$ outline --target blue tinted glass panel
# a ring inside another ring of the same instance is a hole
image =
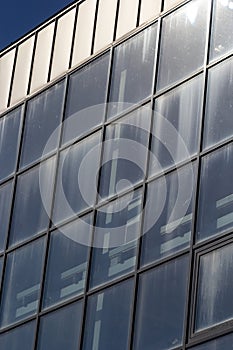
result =
[[[195,329],[197,331],[216,325],[233,318],[232,294],[233,282],[232,278],[233,268],[233,244],[229,244],[229,245],[222,247],[200,257],[198,281],[197,300],[196,308]]]
[[[146,201],[142,243],[141,260],[142,265],[158,260],[166,256],[171,255],[179,251],[188,247],[190,243],[194,200],[193,195],[195,180],[195,169],[192,163],[184,167],[152,182],[148,184]]]
[[[144,179],[147,156],[147,151],[149,140],[149,134],[151,119],[151,110],[147,105],[133,112],[128,116],[117,121],[109,125],[106,129],[106,137],[104,145],[104,151],[101,172],[100,188],[99,193],[101,199],[120,192],[121,191],[134,186],[135,184]]]
[[[71,147],[61,152],[60,156],[58,174],[56,189],[54,210],[53,215],[53,221],[56,223],[60,221],[73,216],[83,210],[93,205],[96,197],[96,181],[99,168],[101,141],[101,133],[96,133]]]
[[[107,86],[109,66],[109,52],[103,56],[95,60],[70,76],[66,110],[66,120],[64,124],[63,135],[63,142],[66,142],[75,138],[89,131],[94,127],[101,124],[104,118],[105,106],[107,91]]]
[[[10,244],[15,244],[33,236],[47,229],[49,222],[50,209],[51,203],[54,177],[55,159],[53,158],[43,163],[18,177],[17,182],[16,194],[13,212],[12,222],[10,232]]]
[[[37,346],[37,350],[78,350],[78,342],[80,333],[82,310],[82,303],[76,303],[60,309],[45,316],[41,317],[40,321],[38,342]]]
[[[152,91],[153,75],[153,69],[154,65],[157,30],[157,24],[155,24],[117,47],[114,52],[113,66],[111,82],[110,99],[110,104],[108,107],[108,117],[114,116],[127,108],[151,95]]]
[[[1,350],[33,350],[34,346],[35,328],[35,322],[31,322],[16,328],[12,330],[0,335],[0,346]]]
[[[162,33],[160,55],[158,78],[158,90],[162,89],[169,85],[178,81],[199,69],[203,66],[205,56],[206,34],[208,23],[207,19],[210,11],[210,1],[206,0],[194,0],[164,18],[162,22]]]
[[[87,265],[87,256],[91,240],[92,224],[92,215],[89,215],[60,228],[60,229],[51,233],[49,252],[47,270],[45,282],[44,301],[42,306],[47,307],[77,295],[83,292],[85,286]]]
[[[42,271],[42,265],[44,258],[44,253],[45,243],[43,239],[42,239],[18,249],[8,255],[3,286],[3,294],[1,304],[1,313],[0,318],[1,328],[26,318],[36,313],[38,305],[38,301],[39,297]]]
[[[136,255],[138,236],[139,238],[142,198],[142,192],[137,190],[134,194],[132,193],[117,200],[108,205],[101,208],[97,211],[96,225],[94,235],[94,247],[92,253],[91,278],[91,285],[92,287],[111,280],[134,270],[136,261]]]
[[[186,299],[186,292],[188,273],[188,258],[185,256],[163,265],[142,275],[140,278],[138,299],[136,313],[136,324],[134,344],[133,349],[138,350],[144,349],[151,350],[158,349],[162,350],[175,348],[182,344],[184,329],[185,303]]]
[[[232,94],[233,84],[233,60],[230,59],[216,66],[209,70],[208,79],[207,97],[206,110],[204,130],[204,149],[215,144],[222,140],[232,137],[233,133],[233,120],[232,116],[233,110],[233,98]]]
[[[12,182],[8,182],[0,187],[0,251],[2,251],[5,247],[6,240],[8,229],[11,205],[12,191]]]
[[[199,191],[199,202],[197,228],[197,240],[202,240],[220,233],[224,232],[224,231],[233,227],[233,185],[232,181],[233,159],[233,145],[231,144],[203,158],[202,162],[201,179]]]
[[[19,136],[20,128],[21,112],[21,108],[19,108],[0,119],[0,176],[0,180],[1,180],[12,174],[15,170],[17,157],[18,152],[17,151],[20,135]]]
[[[156,99],[154,108],[152,141],[150,163],[150,175],[158,173],[184,160],[188,159],[196,153],[198,149],[198,144],[200,131],[200,127],[202,104],[203,77],[201,75]]]
[[[64,81],[63,81],[29,101],[27,107],[25,124],[23,140],[21,160],[19,165],[23,166],[27,165],[54,150],[58,144],[59,128],[62,116],[62,109],[64,93]]]
[[[84,340],[82,350],[91,350],[89,349],[102,350],[109,349],[113,350],[126,349],[128,348],[129,328],[130,313],[133,293],[133,283],[132,279],[112,287],[104,290],[99,293],[89,297],[87,307],[87,315],[85,325]]]
[[[233,5],[232,0],[215,0],[214,3],[213,17],[212,28],[211,47],[210,52],[210,59],[217,58],[225,54],[233,49],[232,35],[233,17]]]

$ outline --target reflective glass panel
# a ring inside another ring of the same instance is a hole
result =
[[[233,161],[233,145],[231,144],[203,158],[202,164],[201,179],[199,191],[199,202],[197,228],[197,240],[202,240],[221,233],[230,228],[233,227],[233,185],[232,181]]]
[[[33,350],[35,333],[35,322],[31,322],[7,332],[0,335],[0,346],[1,350]]]
[[[49,222],[50,209],[54,178],[55,163],[55,159],[53,158],[28,171],[19,176],[17,180],[16,194],[10,231],[10,244],[18,243],[39,233],[47,229]]]
[[[158,78],[158,90],[162,89],[171,84],[180,80],[203,66],[204,62],[206,41],[207,19],[210,7],[210,2],[207,0],[194,0],[166,17],[162,22],[162,33],[160,55]]]
[[[224,54],[225,54],[233,49],[232,33],[233,19],[233,0],[215,0],[214,3],[213,19],[212,26],[212,35],[211,39],[210,58],[211,59],[217,58]]]
[[[55,197],[55,202],[53,216],[53,222],[57,223],[60,221],[73,216],[79,212],[93,205],[96,198],[96,181],[99,168],[101,141],[101,133],[96,133],[91,136],[61,152],[60,156],[57,181]]]
[[[153,70],[154,65],[155,51],[157,32],[157,23],[141,32],[115,48],[114,54],[110,95],[110,104],[108,107],[108,116],[111,117],[121,112],[127,108],[149,96],[152,92]]]
[[[188,273],[188,256],[183,257],[162,265],[141,275],[139,282],[139,291],[137,303],[134,345],[133,350],[139,350],[143,349],[152,350],[157,349],[162,350],[175,348],[182,344],[184,329],[185,303],[186,299],[186,293]]]
[[[28,102],[24,132],[22,150],[20,165],[25,166],[39,159],[43,156],[54,150],[58,145],[59,127],[62,116],[62,110],[64,91],[64,80],[31,100]]]
[[[1,304],[1,313],[0,318],[1,328],[26,318],[36,313],[38,307],[38,303],[42,273],[42,265],[44,258],[44,251],[45,245],[44,239],[40,239],[13,252],[8,254],[3,287],[3,292]]]
[[[86,132],[88,132],[94,127],[98,125],[103,121],[105,108],[105,104],[107,93],[107,84],[109,64],[109,53],[107,53],[76,72],[70,76],[66,109],[66,119],[63,130],[63,142],[66,142],[75,138],[76,138]]]
[[[151,112],[150,108],[145,106],[133,112],[128,116],[109,125],[106,129],[103,158],[101,172],[100,187],[99,191],[100,199],[105,198],[133,186],[137,183],[144,179],[147,155],[147,151],[149,140],[149,134],[151,119]]]
[[[168,93],[163,95],[155,100],[155,104],[154,108],[152,141],[151,148],[150,167],[149,171],[150,175],[158,173],[184,160],[188,159],[196,153],[198,149],[198,143],[199,139],[202,103],[203,76],[198,76]]]
[[[78,342],[80,333],[82,310],[82,303],[75,303],[48,314],[40,318],[39,335],[37,347],[37,350],[78,350]]]
[[[92,287],[111,280],[134,270],[136,261],[137,239],[139,238],[142,198],[142,191],[136,191],[115,201],[110,204],[99,209],[97,212],[96,226],[94,234],[94,247],[92,253],[92,259],[90,283]]]
[[[201,345],[191,348],[193,350],[229,350],[233,348],[233,334],[228,334],[230,335],[227,335],[205,343]]]
[[[90,215],[73,222],[51,233],[47,269],[45,281],[45,285],[43,306],[47,307],[77,295],[83,292],[85,286],[87,265],[87,256],[91,240],[92,224],[92,215]]]
[[[230,244],[213,251],[200,257],[199,266],[197,298],[195,324],[195,330],[198,331],[228,320],[233,318],[232,292],[233,284],[232,276],[233,270],[233,244]]]
[[[4,117],[0,119],[0,180],[1,180],[12,174],[15,170],[17,157],[17,150],[19,142],[20,135],[19,134],[20,128],[21,112],[21,108],[18,108]]]
[[[195,169],[193,163],[182,168],[152,182],[148,186],[145,207],[145,211],[141,257],[141,264],[143,265],[175,253],[188,247],[190,243],[194,200],[193,195],[195,180]]]
[[[130,315],[133,293],[133,280],[127,280],[127,281],[104,290],[99,293],[89,297],[87,307],[87,315],[85,325],[84,340],[82,350],[97,350],[110,349],[112,350],[127,349],[129,333],[129,327]]]
[[[233,85],[233,60],[230,59],[216,66],[209,70],[208,79],[206,110],[204,130],[204,138],[203,147],[206,148],[215,144],[233,135],[233,120],[232,116],[233,110],[233,97],[232,93]]]
[[[11,203],[12,193],[12,182],[9,182],[0,187],[0,251],[2,251],[3,250],[5,246],[8,229],[9,220],[10,216]]]

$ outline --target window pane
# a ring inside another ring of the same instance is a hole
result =
[[[136,27],[137,18],[138,10],[139,0],[132,0],[124,1],[120,1],[118,17],[117,26],[116,38],[118,38],[122,36],[132,30]]]
[[[38,303],[42,271],[42,265],[44,258],[44,251],[45,245],[44,239],[40,239],[40,240],[16,250],[8,255],[7,260],[3,289],[3,293],[1,307],[1,328],[26,318],[36,313],[38,305]]]
[[[36,350],[77,350],[81,324],[82,308],[82,303],[76,303],[60,309],[54,312],[50,313],[45,316],[41,317],[40,322],[38,343]]]
[[[20,162],[21,167],[29,164],[34,161],[40,159],[42,155],[45,155],[54,150],[58,146],[59,126],[62,116],[62,110],[64,91],[64,81],[47,90],[43,93],[37,96],[28,102],[25,125],[21,159]]]
[[[71,47],[74,27],[75,9],[72,9],[64,15],[58,19],[57,29],[53,55],[53,60],[51,72],[51,80],[55,78],[67,70],[69,66],[70,57],[71,53]]]
[[[0,99],[0,113],[7,107],[9,95],[11,79],[12,75],[14,59],[15,55],[15,49],[11,49],[7,54],[3,55],[0,59],[0,74],[1,78],[0,83],[0,92],[1,90]]]
[[[96,177],[99,170],[100,153],[101,143],[101,133],[96,133],[71,147],[61,152],[60,156],[56,189],[54,210],[53,215],[53,222],[56,223],[73,216],[85,209],[93,206],[96,196]],[[87,179],[87,173],[88,175],[88,182]]]
[[[233,272],[233,244],[230,244],[213,251],[200,257],[198,281],[197,300],[196,309],[195,330],[199,331],[208,327],[215,325],[233,318],[232,295],[233,282],[231,277]]]
[[[160,59],[158,77],[158,90],[162,89],[171,84],[183,78],[202,67],[204,63],[205,48],[206,42],[207,18],[209,11],[209,1],[198,0],[194,0],[163,19],[162,26],[162,33]]]
[[[107,84],[109,64],[109,52],[107,54],[95,60],[83,68],[79,70],[70,76],[68,94],[66,109],[66,118],[70,118],[64,123],[63,134],[63,142],[66,142],[80,136],[86,132],[90,132],[93,127],[100,125],[104,118],[105,105],[107,93]]]
[[[232,349],[233,339],[233,334],[230,334],[219,338],[215,340],[210,341],[190,349],[193,350],[227,350]]]
[[[231,0],[214,0],[214,7],[212,27],[211,47],[210,52],[210,59],[218,58],[220,56],[232,50],[233,48],[232,36],[233,16],[233,4]]]
[[[202,104],[203,76],[198,76],[168,93],[165,94],[155,100],[153,126],[153,134],[151,150],[153,154],[153,158],[150,159],[150,175],[157,173],[191,157],[197,152],[199,139]]]
[[[193,193],[193,188],[195,181],[195,169],[193,164],[190,164],[177,171],[171,173],[165,177],[159,178],[148,185],[145,208],[145,212],[143,232],[141,265],[143,265],[175,253],[188,247],[190,243],[194,202]]]
[[[233,191],[232,176],[233,154],[233,145],[231,144],[203,158],[202,164],[201,179],[199,194],[198,223],[197,221],[197,240],[202,240],[223,232],[233,226]]]
[[[157,24],[155,24],[117,47],[114,52],[110,97],[110,103],[108,111],[108,116],[111,117],[121,112],[127,108],[149,96],[152,92],[153,70],[154,63],[157,32]]]
[[[14,172],[16,165],[17,156],[17,152],[19,141],[19,137],[21,114],[21,108],[18,108],[4,117],[0,119],[0,140],[1,138],[0,146],[0,181],[9,175],[10,175]]]
[[[92,224],[92,215],[89,215],[63,227],[51,233],[46,277],[45,282],[44,300],[43,305],[45,308],[79,294],[83,292],[85,286],[87,265],[88,252],[91,240]]]
[[[186,299],[186,287],[188,275],[188,258],[186,256],[170,262],[148,272],[143,274],[140,278],[139,290],[136,317],[136,323],[134,347],[135,350],[145,349],[150,350],[158,349],[162,350],[175,348],[182,344],[184,329],[185,303]]]
[[[137,241],[139,237],[142,199],[142,191],[137,191],[135,192],[123,197],[112,203],[99,209],[97,212],[96,226],[94,234],[94,247],[92,252],[91,279],[91,287],[98,285],[118,277],[134,270],[136,261]]]
[[[225,61],[221,64],[216,66],[209,70],[208,79],[207,97],[206,110],[205,120],[204,137],[204,148],[211,146],[218,142],[227,138],[233,135],[233,121],[232,117],[233,109],[233,98],[232,94],[233,84],[233,60],[232,59]]]
[[[1,222],[0,229],[0,251],[3,251],[5,247],[6,240],[10,215],[11,204],[12,192],[12,182],[9,182],[4,185],[0,187],[0,224]]]
[[[33,350],[34,342],[35,326],[35,322],[31,322],[7,332],[0,335],[0,346],[1,350]]]
[[[82,350],[95,350],[110,349],[112,350],[127,349],[129,333],[129,327],[130,315],[133,293],[133,280],[129,280],[120,284],[116,285],[90,297],[89,298],[87,306],[87,316],[85,325],[84,340]]]
[[[10,244],[18,243],[47,229],[49,222],[49,217],[48,215],[50,210],[52,193],[53,187],[55,163],[55,159],[54,158],[45,162],[29,171],[24,173],[18,177],[16,190],[16,194],[10,233]],[[42,190],[44,194],[42,202],[41,191]],[[44,206],[46,201],[46,209]]]
[[[104,151],[101,171],[100,190],[99,189],[100,200],[126,189],[132,187],[137,183],[144,179],[147,155],[147,151],[149,140],[149,133],[151,121],[151,111],[149,107],[143,107],[135,111],[125,118],[119,120],[107,126],[104,147]]]

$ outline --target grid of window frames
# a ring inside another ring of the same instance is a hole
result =
[[[2,116],[0,120],[0,216],[1,220],[0,252],[1,299],[0,322],[0,350],[64,350],[146,349],[205,350],[232,349],[233,338],[232,273],[233,265],[233,191],[231,178],[233,159],[232,85],[233,79],[233,46],[229,28],[233,22],[233,2],[229,0],[194,0],[182,2],[164,0],[162,5],[165,10],[160,17],[74,71],[70,72],[48,88]]]

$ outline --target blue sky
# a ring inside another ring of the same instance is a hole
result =
[[[0,50],[7,46],[22,36],[45,20],[52,15],[69,4],[73,2],[73,0],[2,0],[1,6],[0,17]]]

